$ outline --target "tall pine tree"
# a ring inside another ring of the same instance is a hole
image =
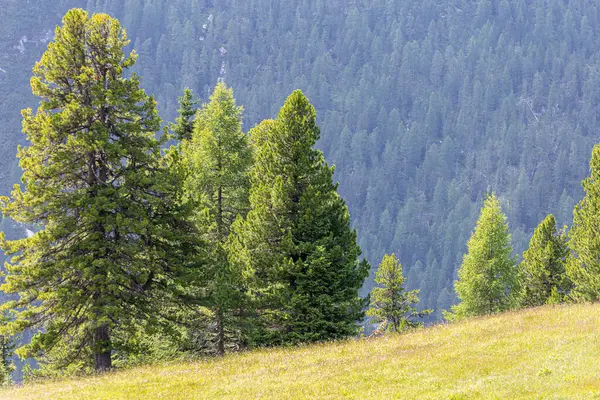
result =
[[[583,181],[583,187],[585,191],[585,196],[575,208],[573,215],[573,224],[569,234],[569,240],[568,244],[571,252],[567,262],[567,274],[574,284],[571,296],[575,301],[596,301],[600,299],[600,178],[600,145],[596,145],[593,150],[590,165],[591,175]]]
[[[33,236],[20,240],[7,241],[2,235],[1,247],[11,258],[7,265],[7,276],[2,288],[5,293],[18,293],[18,299],[4,304],[1,310],[10,310],[15,318],[5,326],[5,333],[16,334],[26,329],[39,330],[30,343],[21,347],[19,354],[23,356],[42,355],[65,364],[77,364],[101,370],[111,369],[113,352],[127,339],[127,332],[139,328],[131,325],[158,320],[158,309],[169,297],[171,283],[177,274],[186,240],[191,237],[185,208],[179,206],[182,186],[161,155],[161,146],[165,141],[154,138],[161,122],[152,99],[140,88],[138,76],[126,77],[126,70],[135,63],[135,52],[126,58],[122,49],[129,43],[118,21],[105,14],[95,14],[90,19],[85,11],[75,8],[64,16],[61,27],[57,27],[54,40],[35,67],[31,83],[33,93],[42,98],[37,112],[23,110],[23,129],[30,144],[18,150],[23,186],[15,185],[11,198],[2,198],[2,212],[16,221],[41,228]]]
[[[333,168],[326,164],[320,151],[312,149],[319,137],[315,110],[301,91],[296,90],[289,96],[275,120],[264,121],[250,132],[254,146],[255,162],[251,175],[250,211],[244,223],[236,224],[234,241],[235,253],[244,264],[253,283],[251,287],[259,314],[260,328],[255,339],[258,343],[267,345],[315,341],[346,337],[355,334],[364,314],[365,300],[359,297],[358,291],[367,275],[369,267],[366,261],[359,261],[360,249],[356,242],[356,233],[351,228],[347,207],[336,191],[337,185],[333,183]]]
[[[236,106],[232,90],[227,88],[224,83],[218,83],[208,103],[198,111],[192,138],[188,141],[184,140],[182,147],[188,174],[186,181],[186,194],[196,207],[194,219],[208,249],[204,279],[199,281],[203,287],[204,303],[212,309],[216,325],[216,346],[217,354],[221,355],[225,353],[226,329],[233,316],[231,315],[240,304],[241,298],[241,274],[229,261],[227,242],[232,224],[238,216],[245,217],[249,207],[249,180],[248,173],[252,159],[247,137],[242,131],[242,107]]]
[[[468,242],[468,248],[458,272],[458,279],[455,283],[455,290],[460,300],[459,304],[452,307],[452,314],[446,314],[450,319],[472,316],[490,314],[507,310],[516,306],[519,294],[518,281],[518,271],[512,256],[511,239],[506,217],[502,212],[500,204],[495,195],[491,194],[486,199],[475,229]]]
[[[536,228],[530,241],[529,248],[523,254],[523,260],[520,266],[522,292],[521,305],[528,307],[540,306],[544,304],[561,302],[569,288],[569,282],[565,274],[565,265],[568,252],[566,241],[566,231],[557,231],[554,215],[550,214]]]

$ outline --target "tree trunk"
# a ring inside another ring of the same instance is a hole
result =
[[[94,345],[94,349],[95,371],[98,372],[106,371],[112,368],[111,352],[110,347],[110,335],[109,328],[106,324],[101,326],[97,327],[96,326],[93,337]]]
[[[225,340],[224,323],[223,319],[224,319],[223,313],[221,309],[217,308],[216,312],[217,334],[217,355],[222,357],[225,353]]]
[[[220,185],[218,189],[217,208],[217,228],[218,240],[225,241],[226,237],[224,226],[223,217],[223,197],[222,188]]]

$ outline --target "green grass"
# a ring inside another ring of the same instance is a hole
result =
[[[600,304],[546,307],[428,328],[406,334],[289,349],[273,349],[230,355],[222,359],[135,368],[98,376],[32,384],[0,391],[0,398],[5,399],[299,399],[307,398],[322,399],[354,398],[359,399],[593,399],[600,399]]]

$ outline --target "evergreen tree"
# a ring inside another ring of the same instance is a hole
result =
[[[217,353],[221,355],[225,353],[226,326],[231,318],[231,312],[239,305],[241,277],[232,264],[228,262],[227,240],[230,232],[230,227],[238,216],[245,217],[249,206],[249,184],[248,171],[251,164],[251,152],[246,135],[242,131],[242,107],[236,106],[232,90],[227,88],[224,83],[218,83],[208,103],[198,111],[192,138],[183,142],[184,161],[188,169],[186,184],[186,194],[194,203],[196,208],[195,221],[208,248],[208,252],[204,274],[204,302],[212,308],[215,317],[217,334],[216,341]]]
[[[528,249],[523,254],[523,260],[520,267],[522,292],[521,305],[528,307],[539,306],[548,303],[560,302],[570,287],[565,274],[565,265],[568,252],[565,230],[558,232],[554,216],[550,213],[540,224],[533,233]]]
[[[515,306],[518,299],[518,282],[517,269],[511,256],[512,250],[508,225],[497,198],[492,194],[486,198],[475,229],[467,244],[468,250],[464,257],[458,273],[458,279],[455,283],[455,289],[460,301],[458,305],[452,307],[452,314],[447,314],[447,317],[454,318],[490,314],[507,310]]]
[[[4,303],[1,310],[10,310],[13,316],[3,333],[15,334],[27,329],[38,330],[31,342],[17,350],[20,356],[40,356],[57,361],[57,367],[76,364],[104,371],[112,367],[112,353],[126,343],[131,332],[139,329],[138,325],[158,320],[159,305],[164,305],[169,298],[171,282],[177,275],[186,241],[191,237],[185,208],[179,206],[180,187],[179,177],[172,173],[161,156],[161,146],[165,140],[154,138],[161,124],[153,101],[139,86],[139,79],[136,75],[126,78],[126,70],[135,63],[135,52],[126,58],[122,49],[129,43],[118,21],[105,14],[95,14],[91,18],[80,8],[68,12],[55,32],[55,38],[33,70],[32,91],[42,99],[36,114],[29,109],[23,111],[23,129],[30,144],[18,150],[23,186],[15,185],[11,198],[2,198],[2,212],[17,222],[38,226],[40,230],[26,239],[8,241],[2,235],[1,246],[11,258],[7,264],[7,276],[2,288],[4,293],[18,293],[18,299]]]
[[[186,88],[182,97],[178,97],[179,108],[177,117],[174,124],[171,124],[171,129],[174,133],[174,137],[179,141],[191,139],[194,126],[194,116],[196,112],[195,106],[198,102],[193,100],[193,95],[191,89]]]
[[[593,151],[590,166],[591,175],[583,181],[583,187],[585,191],[585,196],[575,208],[573,215],[573,224],[569,234],[569,246],[571,254],[567,262],[567,275],[575,285],[570,296],[577,301],[596,301],[600,299],[600,178],[600,145],[595,145]]]
[[[360,249],[356,242],[356,233],[351,229],[348,209],[336,190],[338,186],[332,182],[333,168],[326,164],[320,151],[312,149],[319,137],[315,110],[301,91],[296,90],[289,96],[275,120],[264,121],[250,132],[254,147],[255,163],[251,171],[250,210],[245,221],[234,226],[234,245],[236,258],[245,265],[252,280],[251,289],[255,299],[261,325],[254,340],[264,345],[318,341],[346,337],[356,334],[366,301],[357,294],[368,273],[369,267],[366,261],[359,262]]]
[[[415,322],[413,318],[419,318],[431,314],[432,310],[417,311],[413,305],[419,302],[418,296],[419,290],[405,291],[404,284],[406,280],[402,274],[402,266],[399,262],[394,254],[384,256],[375,276],[375,282],[381,287],[376,287],[371,291],[370,300],[370,307],[367,311],[367,316],[372,317],[374,321],[382,323],[386,329],[395,332],[404,331],[422,325],[422,323]]]
[[[14,365],[12,361],[13,352],[14,348],[14,340],[10,336],[4,335],[0,335],[0,386],[6,386],[12,382],[11,375],[14,370]],[[9,320],[6,313],[0,320],[0,326],[4,326]]]

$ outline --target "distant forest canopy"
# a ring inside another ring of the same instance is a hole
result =
[[[360,246],[373,266],[387,253],[395,253],[404,267],[408,289],[421,288],[419,307],[435,309],[430,319],[438,319],[456,300],[452,285],[487,192],[495,192],[508,219],[516,256],[525,250],[533,230],[548,213],[555,214],[558,225],[571,224],[573,205],[582,198],[581,180],[586,176],[593,144],[600,138],[597,128],[600,117],[600,43],[596,39],[600,21],[600,9],[594,2],[553,0],[403,1],[322,1],[100,0],[96,1],[58,0],[4,0],[0,13],[0,140],[0,190],[4,195],[21,176],[14,157],[17,144],[23,144],[20,109],[37,104],[29,89],[30,70],[43,52],[63,14],[72,6],[111,14],[121,21],[140,57],[135,67],[147,92],[155,95],[165,123],[175,119],[178,98],[187,86],[205,103],[219,79],[234,89],[237,102],[244,106],[244,131],[266,118],[275,116],[284,99],[295,89],[300,87],[317,109],[321,134],[319,145],[329,163],[337,165],[334,178],[340,182],[339,193],[347,200],[353,225],[358,231]],[[12,235],[24,235],[25,231],[19,228]],[[363,293],[373,286],[372,276]]]

